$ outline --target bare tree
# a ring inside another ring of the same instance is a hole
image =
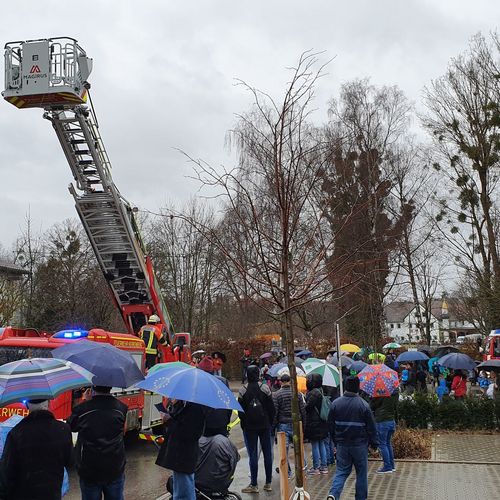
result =
[[[479,298],[487,303],[487,307],[481,309],[488,315],[483,322],[487,330],[500,325],[500,262],[498,244],[498,173],[500,149],[500,85],[499,40],[494,35],[489,43],[481,34],[474,36],[467,52],[451,60],[446,74],[432,83],[425,91],[425,100],[428,112],[424,119],[424,124],[433,138],[436,161],[433,167],[442,174],[443,192],[439,197],[440,211],[437,217],[442,234],[446,237],[451,250],[455,254],[458,265],[462,267],[469,279],[473,277],[481,291]]]
[[[318,56],[309,52],[302,55],[296,67],[291,70],[292,76],[281,102],[241,81],[240,84],[253,95],[254,105],[250,112],[239,116],[237,127],[229,134],[240,155],[239,168],[221,173],[200,160],[195,160],[198,177],[204,185],[218,188],[224,198],[223,210],[224,224],[215,230],[196,221],[191,221],[219,250],[239,274],[245,286],[239,293],[245,293],[270,315],[278,317],[283,322],[287,353],[294,354],[294,313],[309,303],[333,293],[328,277],[342,266],[342,260],[326,263],[333,250],[336,234],[323,229],[329,228],[317,197],[322,181],[321,171],[324,165],[325,147],[316,130],[308,123],[315,86],[322,73],[323,66],[318,66]],[[293,395],[292,405],[295,451],[296,487],[298,494],[303,490],[303,476],[300,438],[295,364],[289,355]],[[344,225],[336,231],[345,230]]]
[[[188,331],[199,336],[207,336],[210,330],[215,290],[215,279],[218,269],[214,246],[190,224],[184,218],[159,216],[153,219],[150,224],[148,243],[154,262],[162,292],[173,316],[174,322],[182,331]],[[214,213],[204,205],[193,200],[182,210],[190,220],[195,220],[204,226],[210,227],[215,225]],[[172,213],[176,209],[164,208],[161,213]]]

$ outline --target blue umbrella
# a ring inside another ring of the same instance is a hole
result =
[[[86,369],[95,375],[92,380],[92,385],[97,385],[124,388],[129,387],[144,379],[143,374],[133,358],[128,352],[121,350],[110,344],[91,341],[83,339],[73,343],[67,344],[52,351],[53,357],[68,360]]]
[[[187,401],[217,409],[230,409],[239,411],[243,411],[230,389],[216,377],[199,369],[185,368],[181,368],[166,370],[159,370],[154,373],[149,375],[142,381],[137,384],[137,387],[157,393],[172,399]]]
[[[438,362],[440,365],[452,369],[458,369],[471,370],[476,368],[476,363],[470,357],[465,354],[461,353],[450,353],[440,358]]]
[[[368,364],[360,360],[356,361],[355,361],[349,366],[349,370],[352,371],[358,372],[359,373],[364,368],[369,365]]]
[[[273,365],[269,368],[268,375],[274,378],[275,378],[278,376],[278,372],[282,369],[287,367],[289,366],[285,363],[277,363]]]
[[[428,361],[429,357],[424,353],[419,351],[408,351],[400,354],[396,359],[397,363],[405,362],[424,361]]]
[[[306,349],[297,353],[296,356],[300,357],[301,356],[311,356],[313,354],[312,351]]]

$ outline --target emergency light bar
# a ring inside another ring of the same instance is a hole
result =
[[[54,338],[73,339],[83,338],[88,337],[88,331],[84,330],[64,330],[56,332],[52,337]]]

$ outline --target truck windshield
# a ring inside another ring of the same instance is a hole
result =
[[[45,348],[26,347],[10,346],[2,346],[0,349],[0,366],[10,362],[28,358],[46,358],[51,357],[51,349]]]

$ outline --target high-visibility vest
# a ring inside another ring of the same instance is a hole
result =
[[[158,353],[157,346],[158,345],[157,330],[154,326],[143,326],[140,331],[140,338],[145,342],[146,346],[145,353],[155,355]]]

